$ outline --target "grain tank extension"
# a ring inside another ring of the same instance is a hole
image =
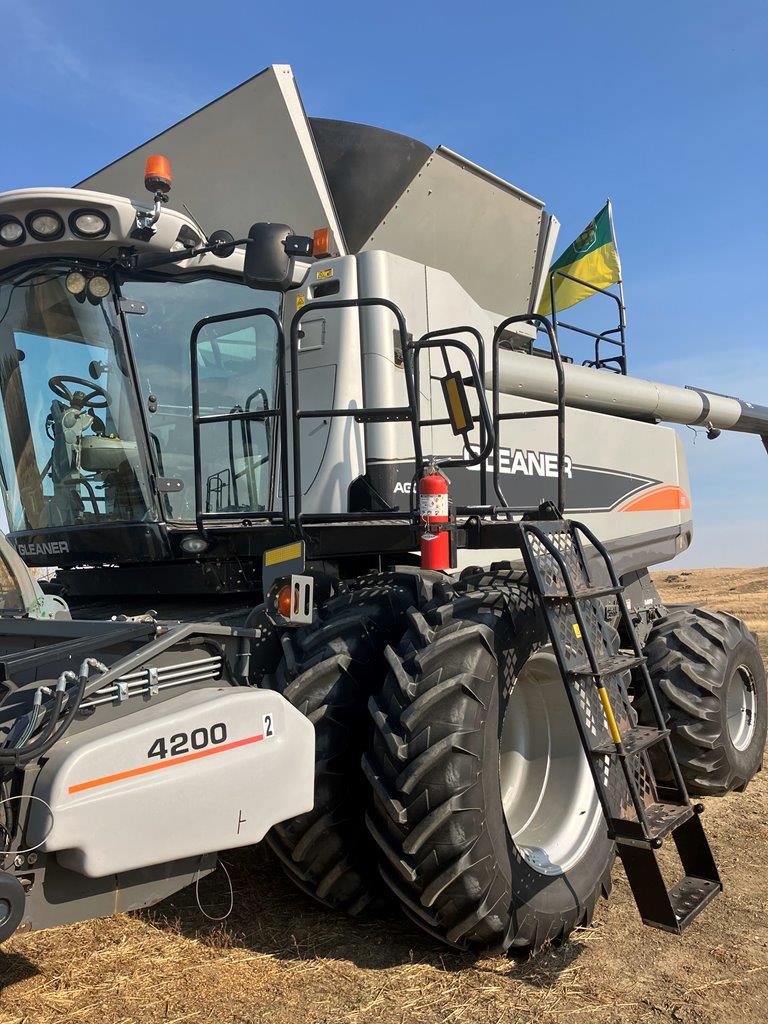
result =
[[[370,912],[385,895],[430,934],[459,949],[533,950],[589,922],[620,856],[643,922],[679,934],[723,887],[704,829],[700,799],[743,789],[761,767],[766,734],[766,680],[755,638],[737,618],[705,609],[664,607],[648,571],[689,546],[693,526],[687,468],[673,422],[768,435],[768,409],[698,388],[673,387],[628,376],[622,302],[607,294],[620,323],[590,335],[594,350],[582,365],[568,324],[536,314],[556,245],[558,223],[540,200],[454,152],[376,128],[307,117],[290,68],[275,65],[72,188],[35,188],[0,194],[0,480],[9,530],[0,555],[0,936],[154,904],[216,868],[218,851],[265,841],[306,896],[351,915]],[[666,842],[680,861],[677,878],[662,878],[656,854]],[[54,566],[43,582],[32,570]]]

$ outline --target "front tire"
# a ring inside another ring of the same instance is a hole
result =
[[[743,789],[761,768],[768,724],[768,694],[765,670],[755,636],[742,621],[733,616],[697,608],[673,608],[651,631],[644,652],[687,788],[692,795],[717,796]],[[638,701],[637,708],[641,724],[654,724],[647,699]],[[666,766],[653,760],[656,770],[663,773]]]
[[[364,823],[365,791],[359,766],[369,729],[366,711],[368,696],[379,691],[387,669],[381,653],[388,643],[396,643],[405,629],[407,608],[428,603],[436,583],[445,583],[445,576],[404,567],[363,578],[322,605],[311,627],[286,631],[281,638],[283,656],[275,671],[264,678],[261,685],[278,691],[311,720],[315,728],[315,801],[313,810],[272,827],[266,840],[280,860],[287,875],[302,891],[330,908],[355,916],[363,911],[377,895],[378,879],[372,864],[374,856]]]
[[[391,669],[379,699],[370,699],[375,734],[363,767],[374,794],[367,823],[379,849],[381,874],[409,917],[435,937],[459,949],[535,950],[545,943],[563,940],[574,928],[590,923],[598,897],[609,893],[613,851],[561,679],[525,677],[532,663],[552,659],[545,630],[522,574],[506,572],[468,583],[467,593],[411,616],[411,626],[397,652],[388,651]],[[560,772],[544,735],[549,734],[566,770]],[[543,714],[543,728],[533,724]]]

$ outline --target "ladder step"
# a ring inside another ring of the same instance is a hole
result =
[[[552,517],[549,507],[542,506],[539,519],[521,523],[520,547],[558,665],[608,827],[644,924],[680,934],[722,889],[716,864],[701,822],[701,805],[691,806],[669,739],[670,733],[659,719],[657,728],[636,725],[622,674],[637,668],[633,681],[639,692],[653,698],[654,688],[621,586],[596,586],[598,580],[617,580],[616,571],[604,546],[585,525]],[[615,596],[624,635],[623,651],[616,651],[603,631],[603,621]],[[664,839],[671,835],[679,864],[676,884],[669,886],[658,855]],[[663,742],[675,782],[659,776],[648,750]],[[589,542],[604,563],[599,577],[593,581],[583,541]],[[609,737],[610,732],[619,739],[618,747]]]
[[[678,923],[676,931],[680,932],[690,924],[722,890],[722,885],[718,882],[691,876],[686,876],[671,887],[668,892],[670,903]],[[653,921],[648,920],[643,923],[659,926]]]
[[[655,841],[660,840],[678,828],[693,816],[695,812],[691,804],[659,803],[648,804],[644,809],[649,830],[646,834],[641,823],[637,819],[611,818],[610,826],[618,844],[625,842],[637,845],[648,846]]]
[[[597,663],[598,671],[594,673],[589,664],[582,663],[568,672],[569,676],[573,678],[586,678],[603,677],[626,671],[643,665],[646,660],[643,656],[618,656]]]
[[[600,598],[608,596],[621,594],[624,590],[623,586],[611,587],[590,587],[574,588],[574,596],[575,600],[581,601]],[[551,591],[542,594],[544,601],[559,601],[570,600],[571,596],[566,589],[565,590]]]
[[[623,753],[630,755],[639,753],[663,741],[671,733],[666,729],[661,730],[654,728],[637,726],[626,731],[622,736]],[[616,755],[617,751],[615,744],[610,741],[593,748],[592,752],[594,756]]]

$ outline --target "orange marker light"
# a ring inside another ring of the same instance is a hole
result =
[[[313,257],[325,257],[331,255],[331,233],[329,227],[323,227],[315,230],[313,234]]]
[[[285,618],[289,618],[291,614],[292,595],[290,585],[286,584],[279,589],[276,602],[278,613]]]
[[[153,193],[159,192],[166,193],[170,190],[173,181],[170,163],[167,157],[160,155],[149,155],[146,161],[144,182],[147,190]]]

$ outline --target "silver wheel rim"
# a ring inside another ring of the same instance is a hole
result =
[[[756,723],[756,690],[751,672],[741,664],[730,678],[726,695],[726,715],[728,736],[735,749],[742,751],[748,747],[753,737]]]
[[[500,741],[500,788],[507,829],[519,852],[532,868],[545,875],[562,875],[581,859],[600,825],[602,813],[594,783],[554,655],[548,647],[531,656],[517,676],[506,708]]]

